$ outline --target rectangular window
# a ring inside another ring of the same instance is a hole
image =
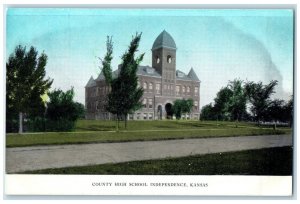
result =
[[[148,106],[149,108],[153,108],[153,99],[151,98],[152,99],[148,99]]]
[[[194,101],[194,107],[197,111],[198,109],[198,101]]]
[[[148,119],[151,120],[153,119],[153,113],[149,113]]]
[[[195,87],[194,93],[195,91],[195,96],[198,96],[199,92],[199,88],[197,87]]]
[[[147,113],[144,113],[144,118],[143,116],[144,120],[147,120]]]
[[[145,81],[143,84],[143,89],[146,90],[147,90],[147,83]]]
[[[187,90],[187,94],[191,93],[190,92],[190,87],[188,85]]]
[[[180,93],[180,86],[177,85],[176,88],[176,95],[179,95]]]
[[[135,119],[133,117],[133,114],[129,114],[129,119],[131,120]]]
[[[149,83],[149,90],[153,90],[153,83]]]
[[[185,91],[185,86],[183,86],[182,88],[182,92],[184,95]]]
[[[146,108],[147,106],[147,99],[145,97],[143,100],[143,108]]]
[[[161,86],[161,84],[157,83],[156,86],[156,93],[159,94],[160,94]]]

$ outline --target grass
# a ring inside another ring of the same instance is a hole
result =
[[[257,150],[251,150],[235,152],[221,153],[211,154],[199,156],[191,156],[178,158],[129,162],[113,164],[94,165],[88,166],[61,168],[22,172],[28,174],[82,174],[125,175],[292,175],[292,169],[293,151],[292,147],[279,147],[277,148],[269,148]]]
[[[128,125],[127,129],[128,131],[135,130],[133,131],[142,130],[172,130],[177,129],[175,130],[188,129],[208,129],[206,128],[214,129],[218,129],[231,128],[236,126],[241,127],[256,127],[255,123],[248,123],[242,122],[234,123],[236,122],[210,121],[186,120],[157,120],[155,121],[128,121]],[[115,131],[116,121],[86,120],[79,120],[77,122],[75,131],[79,132],[86,131]],[[124,126],[124,122],[120,122],[120,130],[125,130]]]
[[[274,130],[271,128],[257,128],[254,124],[238,123],[236,128],[236,123],[226,122],[219,122],[183,121],[129,121],[127,130],[122,129],[118,132],[115,131],[115,121],[109,121],[81,120],[77,122],[75,131],[73,132],[29,133],[20,135],[21,134],[7,134],[6,141],[6,147],[17,147],[41,145],[51,145],[74,144],[109,142],[120,142],[158,140],[194,138],[217,137],[235,136],[258,135],[283,134],[287,134],[291,132],[291,129],[287,128],[282,128]]]

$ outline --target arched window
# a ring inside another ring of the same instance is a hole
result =
[[[149,85],[149,90],[152,90],[153,88],[153,83],[150,82]]]
[[[172,62],[172,58],[169,54],[167,57],[167,62],[170,63]]]
[[[147,82],[144,82],[143,85],[143,89],[146,90],[147,90]]]
[[[187,89],[187,93],[190,93],[190,87],[188,85]]]
[[[156,63],[159,64],[160,63],[160,59],[157,55],[156,59]]]

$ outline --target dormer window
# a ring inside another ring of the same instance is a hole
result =
[[[172,58],[169,54],[167,57],[167,62],[170,63],[172,62]]]

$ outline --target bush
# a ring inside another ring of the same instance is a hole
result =
[[[58,120],[47,120],[46,123],[46,131],[71,131],[75,129],[75,121],[73,121],[65,119],[60,119]]]
[[[45,131],[46,119],[41,117],[35,117],[35,118],[27,120],[25,123],[25,129],[30,132],[40,132]]]
[[[71,131],[75,129],[75,121],[67,120],[68,119],[52,120],[44,118],[36,117],[38,118],[31,119],[25,122],[26,131],[33,132],[41,132],[45,131],[49,132],[56,131]]]
[[[18,120],[11,119],[7,119],[6,122],[6,131],[7,133],[18,132]]]

